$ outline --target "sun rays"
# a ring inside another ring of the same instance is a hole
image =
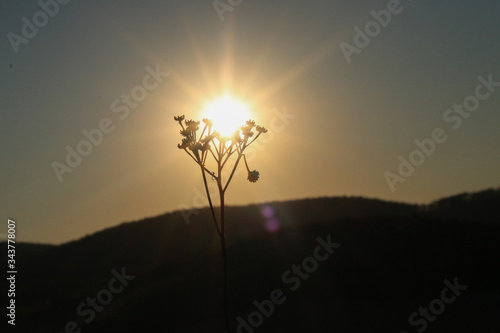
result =
[[[222,96],[211,101],[206,104],[202,112],[202,117],[207,118],[213,121],[214,127],[222,136],[230,136],[242,126],[251,116],[249,110],[249,106],[227,93]]]

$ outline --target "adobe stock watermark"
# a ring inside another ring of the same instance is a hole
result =
[[[331,239],[331,235],[327,235],[326,241],[320,237],[315,238],[318,244],[315,248],[312,255],[303,259],[300,265],[292,265],[290,269],[286,270],[281,277],[282,282],[287,286],[290,292],[294,292],[300,288],[302,282],[308,279],[318,268],[320,262],[324,262],[329,259],[336,249],[340,247],[341,243],[333,243]],[[271,291],[268,299],[261,301],[253,300],[253,304],[256,310],[251,312],[244,319],[241,315],[237,317],[238,326],[236,332],[239,333],[253,333],[255,329],[263,325],[265,318],[269,318],[274,312],[277,305],[281,305],[285,303],[287,297],[282,289],[277,288]]]
[[[429,302],[428,307],[419,307],[418,312],[414,312],[410,315],[408,320],[410,325],[416,329],[418,333],[424,332],[427,328],[429,323],[434,322],[440,314],[441,315],[445,310],[446,305],[453,303],[462,292],[466,290],[468,286],[458,284],[458,277],[455,277],[452,283],[446,279],[442,282],[447,286],[442,290],[439,298],[436,298]],[[402,331],[399,333],[410,333],[406,331]]]
[[[417,147],[408,154],[408,158],[401,155],[398,156],[399,164],[397,168],[397,172],[385,171],[383,175],[391,191],[394,193],[396,184],[403,183],[411,176],[415,173],[417,167],[422,166],[428,157],[434,154],[438,145],[447,141],[448,136],[443,128],[437,127],[432,130],[429,138],[421,140],[415,138],[414,142]],[[493,81],[493,75],[489,74],[487,79],[482,76],[477,77],[479,83],[475,88],[474,93],[466,97],[460,105],[456,103],[450,108],[444,111],[443,116],[443,121],[450,126],[453,130],[457,130],[461,127],[464,120],[469,118],[471,114],[479,109],[481,104],[492,96],[496,87],[500,87],[500,82]]]
[[[51,165],[54,172],[59,182],[63,182],[63,175],[71,172],[82,163],[84,157],[88,157],[93,151],[94,147],[98,147],[103,142],[105,135],[113,132],[116,127],[112,120],[106,117],[101,119],[98,123],[97,127],[89,130],[84,128],[81,132],[84,138],[76,144],[74,148],[67,144],[65,148],[67,152],[64,164],[54,160]],[[123,93],[120,97],[113,100],[110,106],[112,112],[118,114],[119,120],[125,120],[129,115],[131,110],[137,108],[141,102],[147,98],[149,92],[153,90],[159,86],[169,74],[160,70],[160,66],[157,64],[155,69],[149,66],[145,68],[147,73],[142,80],[142,84],[132,88],[130,94]]]
[[[85,301],[80,303],[76,308],[76,314],[81,317],[86,324],[92,323],[96,316],[96,312],[101,313],[113,300],[115,295],[120,293],[129,285],[129,281],[135,280],[136,276],[126,274],[125,268],[122,268],[120,273],[114,269],[110,271],[113,276],[109,281],[106,288],[104,288],[98,291],[95,297],[87,297]],[[76,321],[68,321],[65,325],[63,331],[57,333],[81,333],[82,330]]]
[[[268,131],[265,136],[261,136],[260,141],[255,141],[245,151],[245,155],[248,162],[250,162],[255,159],[259,150],[263,150],[265,146],[271,143],[275,139],[275,134],[283,131],[290,123],[290,121],[296,118],[295,114],[288,113],[286,105],[280,112],[278,109],[273,109],[273,115],[267,127]],[[192,204],[191,209],[187,204],[181,203],[178,205],[178,209],[181,213],[186,224],[190,224],[190,216],[200,214],[199,209],[195,208],[192,208],[193,206],[202,207],[208,205],[208,199],[204,188],[200,189],[199,187],[193,187],[193,191],[194,195],[192,200]],[[218,193],[217,185],[213,182],[209,182],[207,185],[211,193]],[[223,170],[223,175],[226,179],[230,176],[228,170],[232,170],[232,166]],[[237,168],[234,175],[237,176],[243,172],[244,168]]]
[[[214,0],[212,3],[216,12],[219,17],[219,18],[222,23],[225,19],[223,14],[227,12],[231,12],[244,1],[242,0]]]
[[[68,4],[71,0],[39,0],[37,3],[41,9],[32,15],[31,20],[25,16],[21,17],[22,26],[20,31],[20,35],[13,32],[8,32],[7,37],[15,53],[19,53],[19,46],[22,44],[26,44],[38,34],[39,30],[47,25],[50,19],[54,18],[59,13],[61,6]]]
[[[356,25],[353,29],[355,33],[353,40],[353,45],[343,41],[339,45],[340,48],[348,64],[352,63],[352,56],[355,54],[359,54],[371,43],[372,39],[378,36],[381,32],[383,28],[387,28],[391,22],[394,15],[400,14],[404,8],[401,4],[401,0],[389,0],[386,7],[388,9],[383,9],[379,11],[371,10],[370,15],[375,19],[366,23],[363,30]]]

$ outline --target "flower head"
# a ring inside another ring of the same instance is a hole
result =
[[[204,143],[209,143],[216,137],[214,133],[213,133],[209,135],[206,135],[203,139],[199,140]]]
[[[189,147],[190,150],[193,151],[198,150],[202,148],[202,144],[199,142],[195,142],[197,143],[192,143]]]
[[[247,179],[251,182],[257,182],[257,179],[258,181],[260,175],[258,171],[254,170],[253,171],[249,171],[248,173],[248,177]]]
[[[212,134],[215,139],[216,137],[219,141],[220,137],[221,139],[221,135],[218,131],[214,131]]]
[[[198,121],[190,120],[186,120],[185,123],[187,127],[187,129],[194,132],[198,130],[199,128],[199,126],[198,126],[200,122]]]
[[[268,130],[264,127],[258,126],[257,124],[256,128],[257,132],[262,133],[267,133]]]
[[[183,137],[190,137],[192,135],[192,131],[188,129],[183,129],[185,130],[181,130],[180,133]]]
[[[211,119],[205,118],[204,117],[203,121],[207,126],[212,127],[213,127],[213,121]]]
[[[174,120],[180,122],[182,122],[184,120],[185,116],[183,115],[179,116],[174,116]]]
[[[195,143],[193,142],[189,147],[189,148],[193,153],[197,160],[200,161],[200,156],[199,151],[202,150],[203,146],[200,141]]]
[[[182,139],[182,143],[180,144],[178,144],[178,148],[181,149],[185,149],[190,147],[192,143],[193,140],[191,138],[187,137]]]
[[[246,125],[248,126],[243,126],[240,128],[242,133],[244,137],[248,138],[253,136],[254,132],[252,132],[252,126]]]
[[[210,148],[210,141],[208,141],[204,143],[203,144],[200,149],[203,152],[208,151]]]

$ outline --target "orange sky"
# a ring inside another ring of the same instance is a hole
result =
[[[192,0],[144,4],[113,1],[88,5],[72,1],[65,6],[27,41],[14,47],[8,37],[1,40],[0,84],[3,104],[0,119],[2,185],[0,189],[2,219],[15,218],[20,241],[62,243],[110,226],[187,207],[206,205],[200,197],[204,187],[197,166],[176,145],[182,140],[173,116],[185,114],[187,118],[199,118],[203,104],[227,91],[249,104],[255,121],[270,130],[247,154],[251,168],[261,172],[261,180],[249,184],[243,167],[226,194],[228,204],[242,204],[320,196],[356,195],[423,204],[447,195],[499,186],[500,98],[500,66],[498,60],[499,4],[488,1],[443,3],[401,1],[401,10],[365,45],[347,58],[340,45],[361,46],[357,28],[376,20],[372,13],[387,10],[387,1],[319,1],[313,4],[300,1],[245,1],[220,18],[210,1]],[[32,18],[40,9],[37,3],[10,3],[2,5],[1,31],[23,35],[23,17]],[[86,155],[67,164],[68,149],[83,151]],[[58,175],[54,168],[54,162],[69,168]],[[400,166],[402,159],[414,164],[410,169]],[[94,145],[84,144],[93,134]]]

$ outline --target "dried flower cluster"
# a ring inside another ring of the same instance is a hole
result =
[[[236,154],[237,158],[235,165],[235,170],[240,158],[244,158],[246,167],[248,172],[248,180],[255,183],[259,178],[259,172],[255,170],[251,171],[248,166],[246,159],[244,155],[244,150],[258,138],[262,134],[267,132],[267,129],[258,125],[252,120],[248,120],[245,125],[239,128],[232,136],[226,137],[221,136],[214,128],[212,121],[209,119],[203,119],[204,124],[200,135],[198,135],[200,128],[200,121],[188,120],[187,121],[183,115],[174,117],[181,127],[182,142],[178,144],[178,148],[185,150],[188,155],[208,173],[214,178],[217,179],[221,177],[221,172],[230,157]],[[209,170],[206,166],[206,160],[209,155],[213,157],[218,166],[217,173]],[[234,169],[229,179],[223,189],[225,190],[231,179],[234,173]]]

